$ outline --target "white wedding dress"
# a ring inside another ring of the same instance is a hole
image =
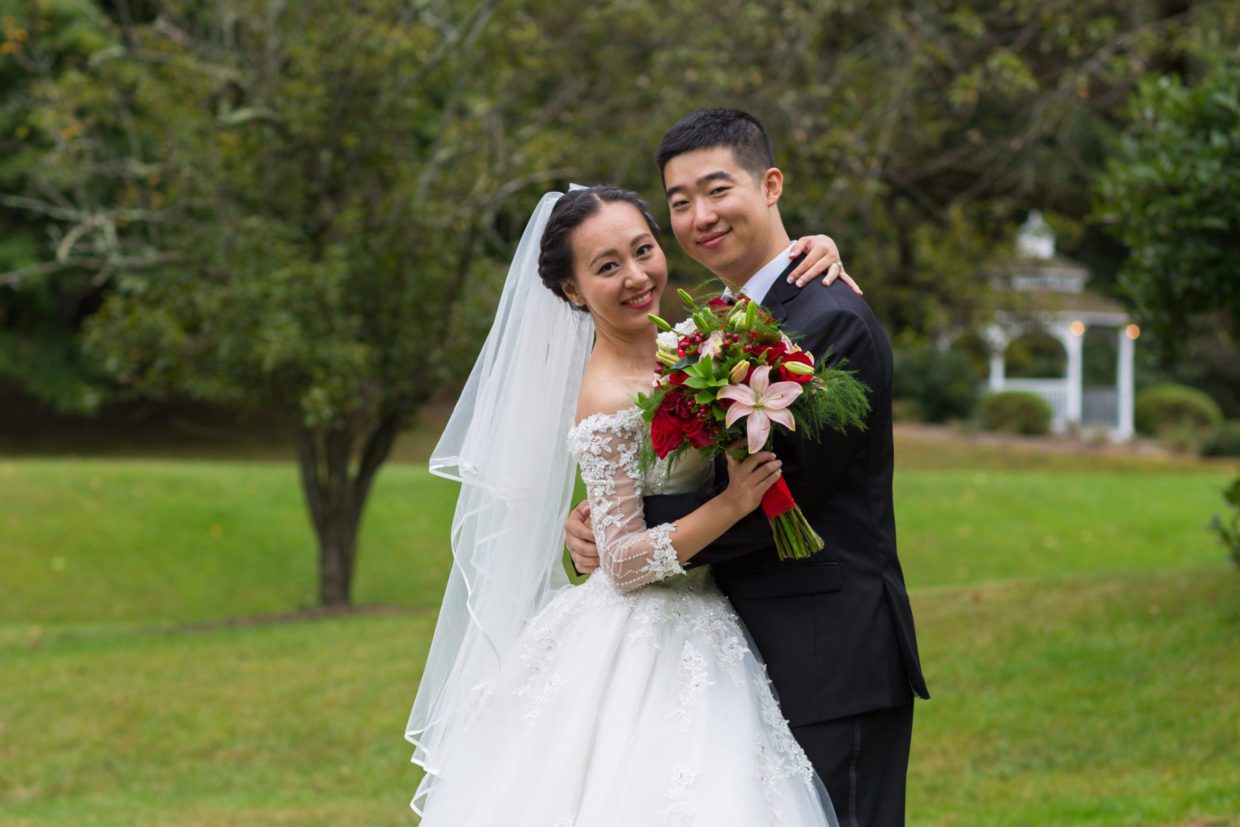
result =
[[[505,656],[489,692],[472,710],[471,722],[447,744],[434,769],[438,780],[426,804],[422,827],[652,827],[657,824],[705,827],[809,826],[836,824],[824,790],[781,714],[762,664],[755,656],[733,610],[704,567],[685,572],[675,559],[673,525],[645,526],[641,495],[697,489],[706,467],[694,451],[669,476],[662,467],[643,480],[637,470],[638,445],[645,426],[636,407],[615,413],[591,415],[569,431],[568,442],[586,484],[602,567],[583,585],[564,588],[530,621]]]

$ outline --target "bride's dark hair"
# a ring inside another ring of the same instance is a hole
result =
[[[640,213],[654,235],[658,235],[659,228],[645,201],[633,192],[612,186],[594,186],[570,191],[558,200],[553,208],[541,240],[538,269],[541,280],[553,293],[565,301],[569,301],[562,284],[573,277],[573,254],[571,239],[573,231],[591,217],[598,213],[603,203],[627,203]],[[587,313],[587,308],[573,304],[574,308]]]

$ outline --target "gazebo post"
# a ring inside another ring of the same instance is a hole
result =
[[[1120,441],[1131,439],[1134,433],[1134,364],[1135,338],[1132,331],[1126,327],[1121,327],[1118,331],[1118,350],[1117,371],[1118,420],[1115,438]]]
[[[991,325],[987,331],[987,339],[990,351],[988,386],[989,391],[993,393],[1001,392],[1004,388],[1005,382],[1005,355],[1008,342],[1006,335],[998,325]]]
[[[1083,325],[1075,322],[1068,327],[1064,341],[1067,351],[1067,386],[1066,419],[1068,424],[1080,426],[1083,420],[1083,340],[1084,334]]]
[[[1064,381],[1065,402],[1063,423],[1065,427],[1082,424],[1083,376],[1083,343],[1084,325],[1078,321],[1056,323],[1047,330],[1060,342],[1064,349],[1067,357],[1066,374]]]

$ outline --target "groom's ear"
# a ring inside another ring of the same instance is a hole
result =
[[[776,167],[771,167],[764,172],[761,180],[762,190],[768,206],[776,206],[782,195],[783,177],[781,170]]]

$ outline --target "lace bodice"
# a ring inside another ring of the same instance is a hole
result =
[[[700,454],[692,452],[669,474],[665,464],[659,463],[645,478],[638,472],[638,452],[646,425],[638,408],[632,407],[614,413],[589,415],[568,431],[568,446],[580,468],[592,514],[592,522],[599,551],[600,567],[620,591],[628,591],[684,572],[677,559],[672,537],[676,526],[667,523],[652,527],[645,524],[641,497],[646,494],[683,492],[697,488],[704,476],[706,465]]]

